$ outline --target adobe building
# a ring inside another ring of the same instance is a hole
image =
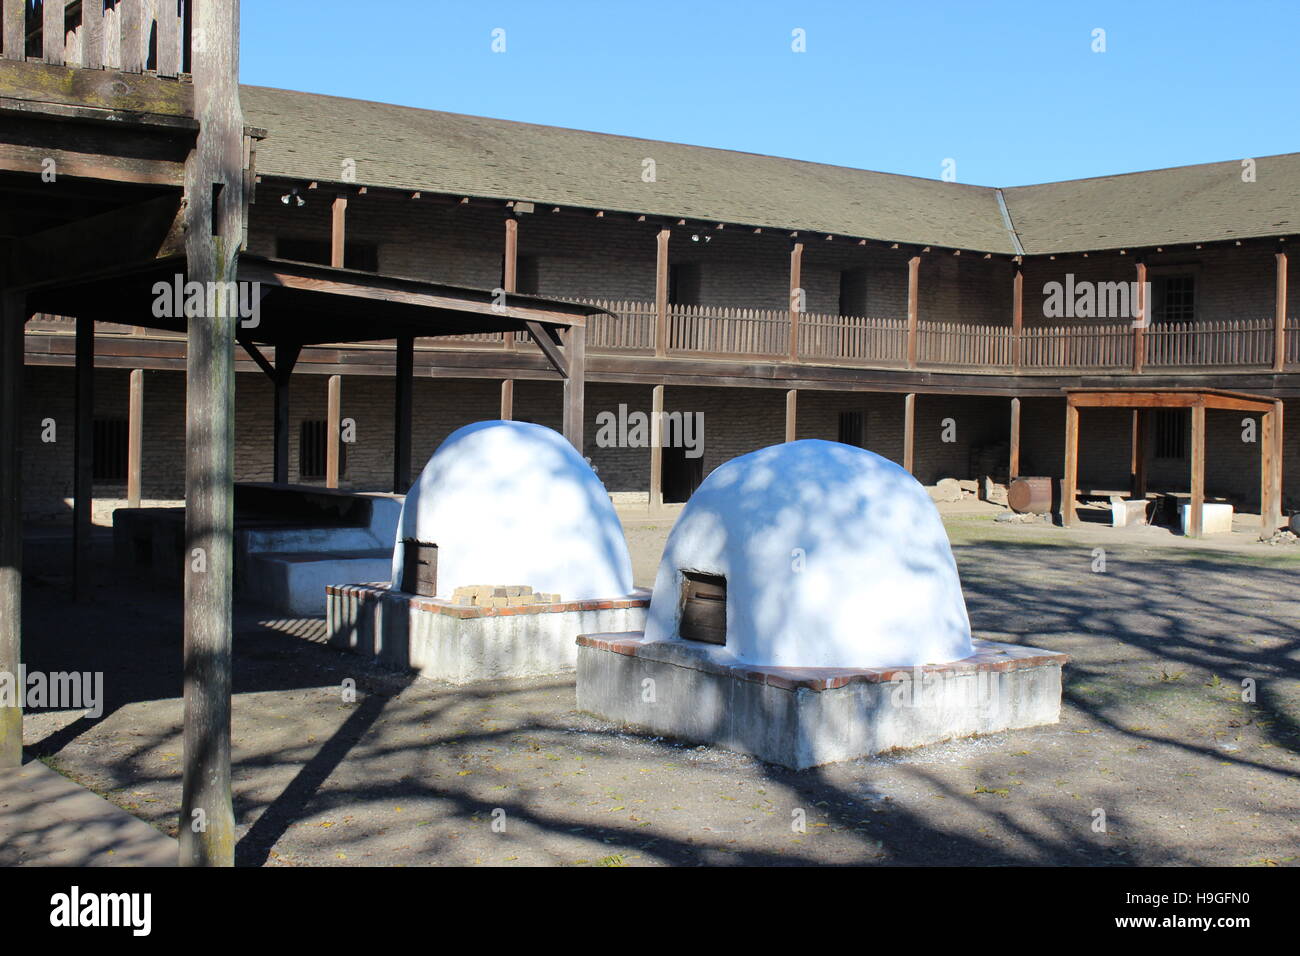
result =
[[[1275,456],[1261,411],[1164,403],[1166,389],[1243,393],[1294,416],[1300,378],[1299,283],[1288,283],[1288,250],[1300,218],[1300,153],[1229,162],[1007,189],[944,182],[733,152],[256,87],[240,90],[246,122],[267,134],[254,142],[255,190],[247,224],[249,255],[515,295],[581,300],[589,306],[582,449],[617,502],[683,501],[723,461],[785,439],[820,438],[866,447],[899,463],[927,485],[945,477],[1063,475],[1067,434],[1066,388],[1143,390],[1145,407],[1088,407],[1077,430],[1078,489],[1193,491],[1195,420],[1204,427],[1203,490],[1253,512],[1267,504],[1276,526],[1297,499],[1293,480],[1278,501],[1262,501],[1272,467],[1276,486],[1300,465],[1300,435],[1288,434]],[[393,412],[401,353],[388,342],[309,343],[278,369],[242,348],[236,351],[235,480],[404,492],[395,475]],[[177,500],[183,493],[185,340],[181,333],[145,328],[124,311],[116,323],[96,322],[94,495],[99,499]],[[561,427],[565,385],[527,334],[493,332],[414,339],[410,457],[421,462],[455,429],[479,419],[514,419]],[[43,423],[72,421],[74,343],[71,320],[41,315],[27,323],[22,507],[29,517],[63,515],[72,493],[72,443],[42,441]],[[599,417],[620,410],[703,413],[703,441],[697,454],[671,428],[660,444],[600,441]]]

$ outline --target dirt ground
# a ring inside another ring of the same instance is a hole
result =
[[[587,865],[847,863],[889,864],[1296,865],[1300,852],[1300,547],[1255,544],[1247,533],[1196,545],[1162,530],[999,524],[982,508],[952,508],[946,518],[977,636],[1068,652],[1062,721],[1054,726],[959,741],[797,773],[718,750],[639,736],[575,711],[572,676],[456,688],[390,671],[321,645],[322,622],[276,620],[240,606],[235,644],[234,787],[240,865]],[[25,623],[28,666],[48,670],[103,670],[109,703],[99,721],[68,711],[29,713],[24,727],[28,752],[161,829],[174,834],[180,800],[181,640],[177,595],[103,584],[90,608],[67,603],[66,539],[51,532],[29,541]],[[638,583],[650,583],[668,524],[628,524]],[[357,681],[357,701],[345,704],[340,688],[347,677]],[[1254,680],[1255,702],[1242,702],[1242,679]]]

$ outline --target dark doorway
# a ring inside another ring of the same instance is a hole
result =
[[[667,503],[681,503],[686,501],[703,480],[703,457],[689,458],[686,455],[687,448],[670,446],[663,449],[663,500]]]

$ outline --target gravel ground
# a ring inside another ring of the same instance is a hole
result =
[[[1295,585],[1300,548],[1257,544],[1244,534],[1195,546],[1164,531],[995,524],[989,511],[967,509],[946,517],[977,635],[1070,653],[1060,725],[959,741],[797,773],[723,751],[639,736],[574,710],[573,680],[567,676],[456,688],[392,672],[319,644],[324,629],[319,621],[277,621],[242,606],[237,615],[234,720],[234,783],[239,863],[246,865],[585,865],[839,863],[912,864],[1295,865],[1300,852],[1300,602]],[[47,670],[103,670],[109,701],[102,719],[66,711],[31,713],[24,724],[29,752],[156,826],[174,834],[180,800],[180,604],[173,594],[103,586],[93,607],[69,606],[61,545],[49,536],[29,547],[25,620],[29,666]],[[639,584],[650,581],[668,526],[639,523],[628,530]],[[347,677],[357,681],[357,702],[344,702],[340,688]],[[1245,678],[1255,681],[1256,702],[1241,701]]]

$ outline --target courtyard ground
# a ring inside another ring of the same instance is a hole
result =
[[[847,863],[891,864],[1296,865],[1300,850],[1300,547],[1255,544],[1248,533],[1194,544],[1160,529],[1062,528],[994,523],[992,508],[948,508],[947,522],[977,636],[1068,652],[1062,721],[1054,726],[970,739],[796,773],[716,749],[642,737],[575,711],[572,676],[456,687],[392,672],[321,644],[322,622],[276,620],[250,606],[237,608],[233,741],[237,860],[242,865],[583,865]],[[45,670],[103,670],[108,703],[100,720],[65,711],[31,713],[24,724],[28,752],[165,832],[174,833],[179,810],[181,739],[179,598],[173,594],[101,584],[96,605],[76,608],[67,602],[66,535],[52,531],[29,538],[25,625],[28,666]],[[627,527],[639,584],[650,584],[668,524],[640,520]],[[357,700],[346,703],[340,690],[346,678],[356,680]],[[107,539],[100,538],[101,576],[109,577]],[[1254,682],[1255,702],[1242,701],[1243,678]]]

